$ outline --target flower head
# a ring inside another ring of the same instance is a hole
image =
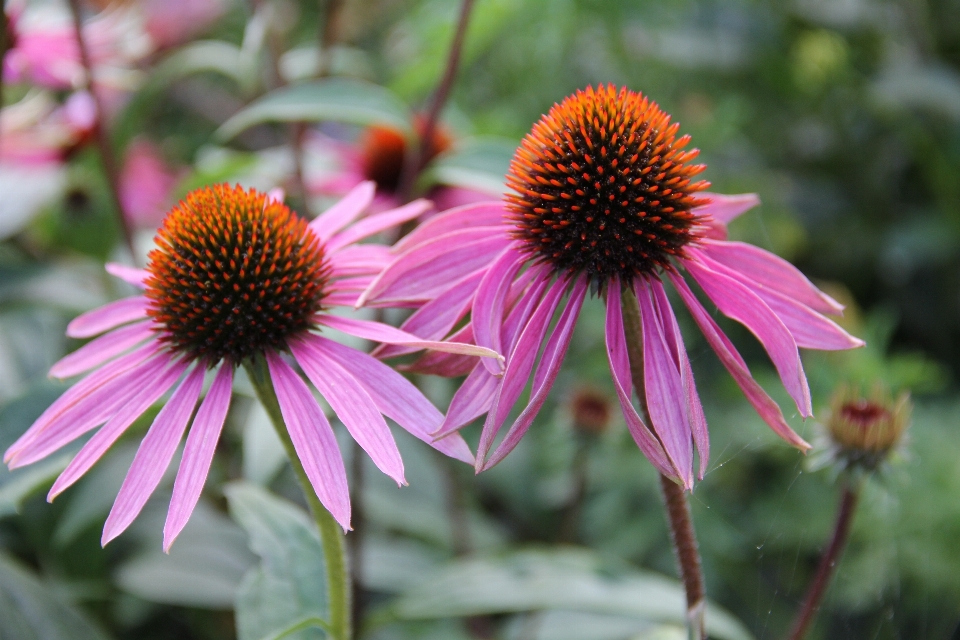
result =
[[[415,348],[437,348],[465,354],[494,355],[473,345],[430,342],[383,324],[325,313],[333,306],[351,305],[389,258],[385,246],[356,242],[420,215],[430,205],[421,201],[353,223],[371,203],[374,185],[365,183],[309,224],[271,196],[222,184],[193,192],[171,211],[160,230],[146,271],[110,264],[107,270],[145,290],[142,295],[126,298],[79,316],[68,325],[68,335],[79,339],[101,335],[55,364],[50,374],[62,378],[90,372],[49,407],[4,456],[10,468],[29,465],[99,426],[50,489],[50,500],[78,480],[151,405],[173,388],[173,393],[144,437],[104,528],[103,543],[117,536],[131,523],[159,483],[190,423],[208,370],[214,379],[189,428],[164,532],[166,549],[180,532],[198,501],[230,403],[234,368],[253,358],[265,360],[291,440],[321,501],[345,529],[349,526],[350,509],[345,470],[331,427],[306,384],[282,355],[289,352],[354,438],[382,470],[399,483],[404,483],[403,463],[384,416],[447,454],[469,462],[473,458],[462,439],[433,443],[429,433],[440,426],[443,417],[408,380],[370,356],[317,333],[327,326],[365,339]]]
[[[690,288],[682,272],[686,272],[723,313],[746,326],[762,342],[802,416],[811,416],[809,391],[797,348],[844,349],[864,344],[822,315],[843,309],[787,262],[754,246],[726,240],[726,223],[758,203],[756,195],[727,196],[705,193],[707,183],[693,180],[704,168],[690,163],[698,151],[684,150],[689,141],[655,103],[635,92],[610,86],[581,91],[555,106],[538,122],[517,151],[507,181],[514,191],[504,204],[486,203],[452,209],[428,220],[394,247],[395,259],[362,295],[360,303],[419,305],[403,329],[436,340],[450,333],[469,312],[471,320],[450,338],[489,347],[506,355],[504,370],[494,361],[473,362],[445,354],[427,354],[414,367],[443,375],[467,375],[435,437],[445,437],[486,412],[477,459],[478,472],[495,464],[515,447],[543,405],[560,368],[590,284],[606,299],[606,346],[613,381],[626,423],[638,446],[661,472],[692,488],[694,446],[700,457],[699,476],[705,472],[708,456],[707,426],[680,331],[663,283],[669,279],[710,344],[763,419],[788,442],[804,450],[809,446],[789,428],[778,406],[753,379],[744,361]],[[628,339],[642,344],[645,417],[633,406]],[[493,446],[514,405],[532,378],[531,398],[497,445]],[[400,354],[402,347],[380,347],[380,356]],[[639,306],[639,326],[624,323]],[[621,293],[635,310],[623,315]]]

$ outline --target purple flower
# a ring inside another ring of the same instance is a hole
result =
[[[289,435],[321,502],[344,528],[349,528],[350,508],[346,472],[332,428],[303,380],[281,354],[290,353],[354,438],[386,475],[404,484],[403,462],[383,415],[447,455],[469,462],[474,459],[462,438],[434,442],[430,433],[440,427],[443,415],[405,378],[369,355],[335,342],[315,331],[327,326],[361,338],[416,349],[442,349],[461,354],[492,355],[488,349],[424,340],[384,324],[328,314],[332,306],[351,306],[389,259],[387,247],[357,242],[420,215],[430,205],[422,200],[354,222],[372,202],[374,186],[366,182],[309,224],[271,196],[224,185],[194,191],[167,215],[145,271],[109,264],[109,272],[145,290],[143,294],[116,301],[75,318],[67,327],[70,337],[85,338],[103,334],[56,363],[50,373],[59,379],[90,372],[54,402],[4,456],[11,469],[37,461],[99,426],[50,489],[51,500],[86,473],[143,413],[172,388],[173,392],[144,437],[107,520],[101,540],[106,545],[133,521],[159,483],[190,423],[208,370],[214,379],[189,428],[164,530],[164,548],[168,549],[187,521],[200,495],[229,406],[234,369],[249,358],[265,358]]]
[[[496,464],[517,445],[542,406],[557,375],[588,289],[601,292],[606,300],[606,347],[612,378],[628,428],[638,446],[659,470],[691,489],[693,483],[693,448],[699,453],[701,478],[708,460],[707,427],[683,341],[662,281],[669,279],[706,338],[756,410],[777,434],[801,450],[809,446],[788,426],[778,406],[753,379],[746,364],[690,288],[682,272],[688,273],[721,312],[745,325],[762,343],[802,416],[811,416],[810,394],[797,348],[846,349],[864,344],[822,315],[843,309],[786,261],[751,245],[726,240],[726,223],[759,202],[755,195],[726,196],[703,193],[709,183],[692,181],[705,167],[688,164],[699,152],[683,150],[689,140],[657,105],[638,93],[609,86],[579,92],[555,106],[538,122],[517,151],[507,178],[514,192],[506,202],[459,207],[429,220],[395,246],[395,259],[362,295],[360,303],[419,306],[402,328],[428,339],[443,339],[469,312],[471,320],[450,338],[485,346],[507,355],[505,370],[494,360],[473,361],[448,354],[428,354],[413,367],[447,376],[466,375],[436,436],[440,439],[486,413],[476,464],[478,472]],[[631,288],[640,305],[644,384],[650,421],[645,423],[631,402],[631,371],[621,307],[621,288]],[[495,439],[533,374],[530,400],[491,453]],[[407,352],[401,347],[381,347],[377,352],[384,357]]]

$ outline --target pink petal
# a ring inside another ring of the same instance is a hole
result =
[[[415,251],[401,255],[382,272],[360,300],[361,307],[368,300],[380,303],[407,300],[427,301],[446,290],[450,285],[476,270],[487,267],[497,254],[514,241],[499,228],[484,227],[446,234],[417,247]]]
[[[135,296],[114,301],[101,307],[82,314],[73,319],[67,326],[66,335],[72,338],[87,338],[97,335],[126,323],[146,318],[146,311],[148,300],[143,296]]]
[[[376,187],[374,182],[366,181],[356,186],[346,195],[329,209],[310,222],[310,227],[318,236],[322,240],[327,242],[338,232],[359,217],[372,202]]]
[[[659,441],[643,422],[632,402],[631,395],[632,381],[629,358],[622,319],[621,294],[621,286],[618,279],[614,279],[608,285],[606,308],[605,339],[609,365],[624,417],[631,435],[642,452],[661,473],[669,477],[678,477],[677,471],[668,459]]]
[[[399,241],[393,248],[395,254],[400,255],[423,243],[428,242],[434,238],[452,232],[478,227],[497,227],[503,225],[504,211],[503,203],[498,201],[485,202],[469,204],[445,211],[432,217],[419,225],[416,229]]]
[[[652,291],[654,308],[660,319],[667,345],[679,370],[686,398],[687,415],[689,419],[694,441],[700,458],[698,477],[702,480],[707,468],[709,457],[709,436],[705,417],[696,387],[692,370],[676,319],[661,281],[657,279],[651,279],[646,282]],[[638,300],[641,293],[637,292]]]
[[[149,273],[144,269],[139,269],[116,263],[111,262],[105,264],[105,270],[110,274],[132,285],[141,289],[145,289],[145,283]]]
[[[534,376],[532,390],[529,402],[507,433],[496,450],[484,465],[484,469],[494,466],[516,447],[542,407],[555,381],[570,342],[587,290],[588,280],[581,276],[575,283],[569,299],[551,335],[546,343],[543,354]]]
[[[666,342],[661,320],[653,306],[651,292],[645,282],[641,281],[636,286],[642,321],[644,373],[644,381],[649,419],[667,455],[686,489],[691,490],[693,483],[692,460],[692,432],[687,412],[687,397],[676,361]]]
[[[449,333],[453,328],[469,311],[471,301],[484,274],[483,271],[477,271],[463,279],[432,300],[426,303],[410,316],[401,326],[402,330],[422,338],[434,340],[441,339]],[[388,345],[381,345],[373,353],[376,357],[387,358],[412,352],[413,348]]]
[[[433,435],[440,442],[490,409],[495,398],[500,382],[500,378],[491,374],[486,368],[477,364],[454,394],[442,423]]]
[[[140,445],[105,523],[101,541],[104,546],[127,528],[137,516],[161,480],[182,438],[203,386],[204,367],[198,365],[190,372],[158,414]]]
[[[811,416],[812,412],[809,389],[794,339],[784,324],[762,299],[736,280],[706,267],[697,252],[691,251],[692,257],[681,262],[723,314],[745,325],[763,345],[778,371],[785,388],[794,400],[802,416]]]
[[[395,371],[369,355],[320,336],[309,335],[300,338],[301,345],[307,348],[322,348],[328,356],[349,372],[371,397],[378,410],[416,437],[426,442],[446,455],[472,464],[474,459],[465,441],[458,435],[434,442],[432,433],[442,422],[443,416],[412,383]]]
[[[432,202],[420,199],[395,209],[370,216],[332,237],[327,245],[327,250],[331,253],[335,253],[340,249],[380,232],[390,229],[416,218],[432,208]]]
[[[476,466],[478,472],[486,468],[485,459],[496,436],[527,383],[542,342],[546,335],[546,329],[566,289],[567,282],[559,279],[550,287],[524,327],[516,344],[510,354],[502,381],[493,405],[484,424],[478,449]]]
[[[351,335],[369,340],[391,344],[396,344],[465,355],[497,358],[502,359],[500,355],[488,349],[469,344],[423,340],[415,336],[385,324],[377,322],[324,314],[319,314],[315,317],[319,323]]]
[[[197,503],[210,468],[223,425],[230,406],[234,367],[228,363],[223,363],[196,415],[187,438],[176,479],[164,529],[163,549],[167,552],[188,521]]]
[[[51,367],[50,375],[57,378],[66,378],[83,373],[100,365],[154,335],[155,323],[148,320],[116,329],[90,342],[61,359]]]
[[[368,243],[364,244],[347,246],[329,257],[333,275],[338,277],[356,275],[378,275],[394,258],[387,247],[377,244]]]
[[[288,344],[294,357],[308,377],[337,415],[354,439],[371,458],[380,470],[401,485],[405,484],[403,463],[395,441],[385,421],[369,395],[352,375],[320,349],[304,348],[302,340],[290,340]]]
[[[709,257],[762,286],[779,292],[796,301],[822,313],[841,314],[844,306],[821,291],[802,274],[796,267],[776,255],[749,244],[740,242],[707,241],[702,244],[702,252]]]
[[[267,361],[283,419],[297,454],[320,501],[346,531],[350,528],[350,499],[346,473],[338,445],[331,426],[304,382],[278,354],[267,352]]]
[[[82,477],[125,432],[128,427],[165,393],[170,389],[186,368],[187,364],[181,361],[174,363],[159,376],[153,376],[142,383],[136,396],[123,406],[81,449],[54,483],[48,494],[49,502]]]
[[[684,279],[677,273],[668,270],[669,277],[710,345],[743,392],[748,400],[765,422],[782,438],[805,452],[810,446],[792,430],[786,422],[779,407],[753,378],[747,366],[735,348],[689,288]]]
[[[777,292],[769,290],[753,290],[774,311],[791,333],[799,348],[825,350],[844,350],[864,346],[865,342],[852,336],[834,322],[806,306]]]
[[[709,215],[715,220],[724,225],[728,225],[733,220],[746,211],[760,205],[760,198],[755,194],[746,194],[728,195],[712,193],[700,193],[700,197],[710,198],[710,202],[706,205],[696,208],[693,212],[698,215]]]
[[[471,321],[474,329],[474,337],[477,345],[490,348],[493,352],[502,353],[501,330],[507,294],[514,277],[517,273],[525,260],[517,251],[508,248],[488,268],[477,290],[473,300]],[[491,374],[500,375],[502,370],[497,361],[486,359],[481,362]]]
[[[139,386],[157,375],[165,366],[170,358],[163,353],[153,358],[139,363],[130,369],[78,397],[75,402],[64,403],[58,411],[47,419],[42,416],[20,440],[8,452],[10,458],[8,464],[11,469],[29,464],[46,456],[106,421],[138,393]],[[66,398],[66,392],[57,403]]]

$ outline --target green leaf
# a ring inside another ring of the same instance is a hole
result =
[[[504,179],[517,146],[515,142],[504,138],[483,137],[466,140],[454,150],[439,157],[428,167],[424,179],[434,183],[483,191],[497,197],[503,194],[506,188]]]
[[[256,71],[254,61],[250,55],[234,44],[218,40],[202,40],[185,45],[165,58],[155,67],[152,78],[153,82],[168,83],[197,73],[214,72],[234,80],[238,86],[247,88]]]
[[[91,624],[80,611],[59,599],[32,574],[6,555],[0,552],[0,638],[22,640],[107,640],[108,636]]]
[[[124,590],[150,602],[214,609],[232,609],[239,583],[256,561],[247,548],[246,535],[237,525],[201,499],[188,523],[167,554],[161,552],[163,523],[166,517],[168,500],[152,500],[147,506],[130,533],[141,533],[145,551],[123,564],[116,573],[117,584]]]
[[[398,97],[383,87],[364,81],[342,78],[334,78],[280,88],[267,94],[248,105],[225,122],[215,134],[221,140],[228,140],[250,127],[267,122],[302,122],[337,121],[360,125],[381,124],[389,126],[407,135],[412,133],[411,123],[412,117],[408,108]]]
[[[257,640],[280,637],[302,640],[319,640],[327,635],[315,626],[296,627],[309,619],[328,620],[325,562],[319,536],[313,524],[302,509],[250,483],[239,482],[230,484],[225,491],[233,518],[248,532],[250,549],[261,558],[260,565],[250,570],[239,587],[236,602],[236,616],[238,640]],[[295,629],[291,635],[282,635]]]
[[[392,615],[409,620],[558,610],[629,617],[648,622],[684,624],[686,607],[682,586],[676,581],[654,573],[631,570],[610,572],[591,552],[567,549],[559,551],[522,551],[503,556],[460,561],[431,576],[396,600],[392,607]],[[707,630],[710,636],[723,640],[751,640],[750,632],[728,613],[714,605],[708,605],[706,617]]]

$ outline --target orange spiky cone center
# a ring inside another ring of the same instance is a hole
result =
[[[407,152],[407,140],[401,132],[389,127],[378,125],[373,125],[364,130],[360,143],[362,172],[365,178],[374,181],[377,185],[378,191],[391,193],[397,190],[401,179]],[[434,131],[426,160],[430,160],[451,147],[452,141],[444,127],[437,127]],[[415,120],[415,128],[418,135],[422,135],[425,125],[425,120],[418,116]]]
[[[156,238],[157,247],[149,255],[146,295],[150,301],[148,313],[160,327],[161,338],[170,348],[193,359],[203,359],[212,364],[226,358],[236,363],[253,355],[286,348],[286,337],[311,327],[311,318],[320,308],[330,271],[322,245],[307,225],[283,204],[270,200],[263,194],[237,186],[218,185],[193,191],[169,212]]]
[[[656,104],[639,93],[610,85],[579,91],[551,109],[526,136],[514,156],[506,181],[514,193],[507,195],[508,216],[516,226],[515,237],[523,240],[532,256],[565,272],[585,273],[599,284],[616,275],[626,279],[668,266],[671,257],[682,257],[684,247],[697,239],[697,218],[691,209],[706,202],[694,195],[709,186],[709,182],[693,180],[706,166],[688,163],[699,155],[698,149],[684,150],[690,140],[689,136],[676,137],[679,127]]]

